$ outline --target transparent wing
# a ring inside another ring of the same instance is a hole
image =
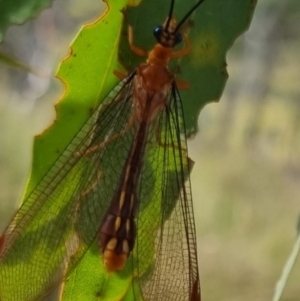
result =
[[[2,238],[4,242],[0,252],[0,301],[6,301],[35,300],[39,299],[62,281],[82,257],[96,237],[102,220],[113,194],[117,187],[121,171],[127,157],[136,128],[135,124],[130,124],[132,109],[131,97],[133,73],[125,82],[120,83],[94,113],[72,141],[45,176],[28,197],[6,230]]]
[[[29,196],[4,234],[4,244],[0,256],[0,301],[38,300],[64,279],[78,262],[95,239],[104,216],[118,186],[138,125],[137,121],[132,118],[132,74],[125,82],[118,85],[83,127],[46,175]],[[135,247],[127,263],[133,266],[133,290],[136,300],[189,300],[198,301],[199,290],[194,223],[189,180],[189,161],[187,155],[180,96],[173,85],[168,104],[155,121],[149,125],[147,138],[138,186],[136,190],[138,205],[136,222],[138,230]]]
[[[137,300],[152,301],[156,300],[183,301],[200,301],[200,290],[196,248],[196,239],[189,174],[190,170],[190,161],[187,155],[187,148],[183,115],[180,96],[174,83],[172,87],[168,104],[159,117],[157,124],[149,129],[148,140],[145,153],[143,168],[137,194],[140,201],[137,220],[137,226],[138,232],[136,246],[133,253],[134,263],[137,268],[134,280],[134,292]]]

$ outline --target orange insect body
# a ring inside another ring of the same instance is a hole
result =
[[[123,269],[130,254],[133,249],[136,237],[134,208],[136,208],[138,200],[135,198],[138,178],[145,142],[147,130],[149,123],[153,122],[162,110],[166,107],[175,77],[167,68],[170,60],[174,51],[169,44],[174,46],[174,36],[170,35],[171,42],[166,46],[159,43],[155,45],[153,50],[149,52],[148,58],[146,63],[140,65],[136,70],[133,80],[133,91],[132,99],[134,119],[138,119],[139,125],[134,140],[134,144],[128,158],[120,183],[121,189],[117,192],[110,208],[108,211],[100,229],[100,245],[102,249],[104,263],[109,273]],[[133,45],[131,40],[130,47],[137,55],[145,52]],[[176,22],[173,17],[169,23],[176,26]],[[177,58],[179,53],[188,54],[181,50],[176,52]],[[132,36],[132,29],[129,30]]]
[[[165,106],[167,102],[167,96],[171,88],[171,84],[174,80],[173,74],[169,72],[166,68],[158,64],[150,63],[140,65],[137,69],[137,74],[135,78],[134,87],[133,103],[136,108],[136,113],[139,119],[140,119],[148,101],[151,102],[149,117],[149,121],[152,121]]]

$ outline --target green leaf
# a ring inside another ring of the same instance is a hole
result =
[[[65,92],[62,98],[56,106],[57,117],[54,124],[41,135],[36,137],[34,144],[32,171],[26,194],[27,196],[43,177],[89,117],[94,110],[118,82],[120,80],[112,73],[116,69],[123,69],[117,62],[117,54],[122,16],[120,10],[125,4],[126,0],[120,0],[112,2],[105,13],[97,22],[84,26],[75,39],[71,46],[70,54],[61,64],[57,73],[57,77],[61,79],[65,86]]]
[[[21,24],[28,20],[28,19],[32,18],[43,9],[50,6],[52,0],[2,0],[0,3],[0,43],[3,38],[4,31],[9,25],[16,24]]]
[[[100,256],[99,255],[99,248],[95,243],[86,254],[83,259],[68,279],[63,288],[63,293],[61,300],[65,301],[69,300],[76,301],[87,300],[94,301],[99,300],[100,296],[102,301],[121,300],[126,292],[131,283],[130,270],[126,269],[122,271],[122,277],[116,274],[108,275],[106,271]]]

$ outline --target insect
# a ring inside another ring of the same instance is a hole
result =
[[[173,16],[174,0],[171,0],[170,10],[165,23],[153,30],[157,43],[149,53],[133,44],[133,29],[129,26],[129,45],[135,54],[148,57],[146,63],[140,65],[128,76],[115,72],[122,80],[87,121],[49,171],[28,197],[1,238],[0,263],[0,300],[34,301],[42,298],[65,278],[78,263],[93,242],[97,241],[107,273],[121,273],[127,266],[132,267],[135,294],[145,301],[158,300],[200,301],[200,290],[197,260],[195,229],[189,179],[189,168],[182,106],[178,89],[187,87],[186,83],[178,79],[167,69],[169,60],[189,54],[190,45],[186,35],[179,33],[182,26],[190,16],[205,0],[200,0],[190,9],[178,24]],[[177,51],[172,49],[184,39],[185,47]]]

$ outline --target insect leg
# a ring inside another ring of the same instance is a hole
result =
[[[119,79],[124,80],[127,76],[127,74],[122,72],[118,70],[114,70],[113,72],[115,76],[117,76]]]
[[[176,81],[177,88],[180,90],[187,89],[191,88],[190,87],[190,84],[186,81],[179,79],[174,80]]]
[[[94,145],[90,147],[83,153],[78,153],[75,155],[80,156],[87,156],[106,147],[108,144],[118,139],[128,132],[133,125],[135,117],[133,114],[132,115],[127,123],[125,128],[119,133],[113,135],[106,140],[100,143],[101,144]]]
[[[81,198],[86,196],[98,185],[100,178],[101,180],[102,173],[103,172],[99,171],[98,170],[96,179],[88,188],[88,189],[84,191],[79,195],[79,199],[81,199]]]
[[[75,208],[76,216],[80,211],[80,209],[82,205],[83,200],[98,186],[100,180],[102,175],[102,171],[98,171],[97,174],[97,176],[94,182],[84,191],[78,195],[77,199],[77,203]],[[75,218],[74,220],[76,220]]]
[[[128,28],[128,40],[131,51],[139,56],[143,57],[147,57],[148,55],[148,51],[145,50],[135,45],[134,46],[133,37],[133,27],[129,25]]]
[[[191,49],[191,45],[187,36],[185,35],[187,34],[184,34],[182,35],[185,43],[185,47],[184,48],[177,51],[173,51],[171,55],[171,59],[174,59],[179,58],[186,55],[190,53]]]
[[[82,205],[82,200],[92,192],[95,187],[97,187],[98,184],[101,178],[103,172],[99,171],[98,170],[96,180],[84,191],[78,195],[77,200],[76,208],[75,210],[77,215],[79,213],[81,205]]]
[[[148,55],[148,51],[145,50],[135,45],[134,46],[133,37],[133,28],[130,24],[128,27],[128,40],[131,51],[138,55],[139,56],[143,57],[147,57]],[[128,24],[128,21],[126,11],[125,9],[122,9],[121,12],[122,13],[127,24]]]

